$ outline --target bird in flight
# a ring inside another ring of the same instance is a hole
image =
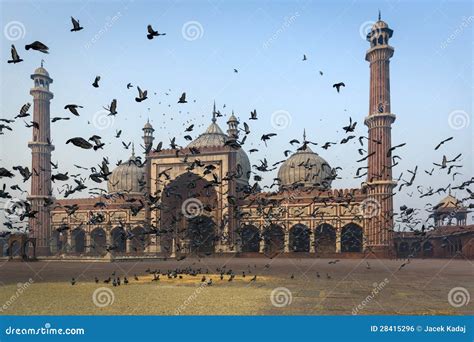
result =
[[[79,105],[73,104],[68,104],[63,108],[69,110],[73,115],[78,116],[79,116],[79,111],[78,113],[77,108],[82,108],[84,107]]]
[[[336,89],[338,93],[340,92],[340,88],[343,87],[345,87],[345,84],[342,82],[338,82],[340,83],[333,84],[333,88],[337,88]]]
[[[179,99],[178,103],[187,103],[186,98],[186,92],[185,93],[184,91]]]
[[[74,32],[79,31],[83,29],[84,28],[80,26],[79,21],[80,20],[77,20],[71,16],[71,20],[73,25],[73,28],[69,31]]]
[[[157,37],[161,35],[166,35],[166,33],[160,33],[157,31],[153,30],[152,25],[148,25],[147,28],[148,33],[147,36],[148,39],[151,40],[155,37]]]
[[[302,60],[305,61],[307,60],[306,53],[305,55],[304,53],[303,58]]]
[[[25,49],[27,50],[31,49],[42,52],[43,53],[48,54],[49,52],[48,53],[49,48],[44,44],[39,41],[34,41],[33,43],[25,45]]]
[[[109,107],[102,107],[106,110],[110,112],[108,115],[116,115],[117,113],[116,109],[117,105],[117,100],[115,99],[113,99]]]
[[[143,91],[137,86],[138,92],[139,92],[139,96],[135,98],[136,103],[137,102],[141,102],[145,100],[146,98],[147,100],[147,90]]]
[[[12,59],[7,61],[9,62],[7,63],[13,63],[15,64],[23,61],[24,60],[20,58],[14,45],[12,43],[11,48],[11,53]]]
[[[96,76],[94,81],[92,85],[93,87],[98,88],[99,86],[99,82],[101,78],[100,76]]]

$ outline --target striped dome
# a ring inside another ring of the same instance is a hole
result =
[[[136,159],[133,152],[129,160],[121,164],[114,169],[109,177],[108,182],[108,192],[111,193],[121,192],[138,193],[143,193],[143,186],[140,185],[140,183],[145,181],[145,172],[144,168],[136,165]]]
[[[323,189],[329,189],[332,181],[332,170],[329,164],[322,158],[308,147],[304,148],[306,149],[297,152],[290,156],[281,166],[278,172],[278,177],[280,180],[280,186],[286,188],[294,186],[315,187]]]

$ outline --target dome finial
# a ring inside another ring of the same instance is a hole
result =
[[[131,159],[135,159],[135,151],[134,144],[132,141],[132,152]]]
[[[381,11],[379,8],[378,13],[378,20],[381,21]]]
[[[216,104],[214,99],[213,111],[212,116],[212,122],[215,123],[216,121]]]
[[[42,59],[41,60],[41,66],[42,68],[45,61]]]
[[[306,133],[304,128],[303,137],[303,141],[306,142]]]

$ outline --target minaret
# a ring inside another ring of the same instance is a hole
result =
[[[150,123],[148,119],[142,130],[144,131],[143,139],[145,150],[145,182],[146,180],[145,188],[145,192],[148,197],[151,191],[151,156],[150,158],[154,137],[153,135],[154,131],[153,127]],[[147,224],[150,225],[151,223],[151,212],[147,201],[146,200],[145,209],[145,219]]]
[[[49,77],[49,73],[43,67],[43,61],[40,67],[35,70],[31,77],[34,82],[33,88],[29,91],[33,98],[34,107],[33,112],[33,121],[39,124],[39,128],[33,127],[32,141],[28,142],[28,146],[32,151],[32,167],[31,190],[28,199],[31,202],[31,211],[37,211],[35,217],[29,219],[29,231],[30,237],[36,238],[36,253],[40,256],[50,255],[51,222],[49,205],[45,205],[45,201],[50,202],[53,200],[52,194],[51,175],[51,153],[55,147],[51,144],[50,127],[50,101],[53,97],[53,93],[49,89],[49,85],[54,81]]]
[[[389,40],[392,36],[393,32],[385,22],[381,20],[379,11],[379,20],[373,25],[371,31],[367,34],[367,39],[370,43],[370,48],[366,54],[366,59],[370,64],[370,96],[369,113],[364,122],[368,127],[368,154],[371,155],[368,160],[368,169],[366,187],[368,196],[366,206],[371,208],[365,213],[366,223],[366,248],[368,252],[373,251],[377,256],[388,257],[393,256],[393,189],[396,185],[392,178],[392,161],[389,149],[391,148],[391,125],[395,120],[395,115],[391,113],[390,92],[390,80],[389,67],[390,59],[395,51],[389,44]]]
[[[232,110],[232,114],[227,122],[228,126],[227,135],[228,135],[230,139],[234,139],[234,140],[238,139],[239,132],[238,127],[239,122],[237,118],[235,116],[233,111]]]

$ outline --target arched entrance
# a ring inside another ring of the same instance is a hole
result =
[[[430,241],[426,241],[423,245],[423,257],[432,257],[434,253],[433,252],[433,246]]]
[[[341,237],[341,252],[362,252],[363,240],[363,235],[362,228],[358,225],[354,223],[349,223],[342,228]]]
[[[18,240],[14,240],[10,245],[10,250],[9,255],[12,257],[21,257],[22,250],[20,241]]]
[[[410,251],[411,249],[411,254],[413,257],[417,257],[420,256],[421,249],[421,245],[420,242],[414,242],[411,244]]]
[[[296,224],[290,229],[289,236],[289,248],[290,252],[310,252],[310,230],[306,225],[302,224]]]
[[[53,230],[52,233],[51,238],[51,242],[50,247],[52,254],[58,254],[63,252],[63,246],[64,248],[63,239],[62,233],[57,230]]]
[[[132,235],[130,243],[131,247],[131,252],[134,253],[143,253],[145,249],[145,232],[143,228],[141,227],[137,227],[132,230]]]
[[[111,232],[112,244],[114,247],[113,251],[117,253],[125,253],[126,251],[126,239],[127,241],[125,230],[121,227],[115,227]]]
[[[189,247],[191,252],[202,253],[213,253],[215,249],[214,250],[215,238],[215,225],[213,221],[210,217],[201,215],[189,219],[187,232],[189,241]]]
[[[91,233],[91,254],[96,255],[102,255],[106,253],[106,234],[103,228],[95,228]]]
[[[409,244],[406,242],[404,241],[400,243],[398,247],[398,257],[401,258],[406,258],[409,256],[410,252]]]
[[[329,253],[336,253],[336,232],[333,226],[326,223],[324,223],[315,228],[315,249],[316,253],[322,253],[320,254]]]
[[[270,254],[284,252],[284,241],[285,237],[283,228],[280,225],[272,224],[264,230],[264,246],[265,252]]]
[[[166,254],[170,254],[172,250],[172,242],[174,238],[177,246],[176,252],[191,252],[189,251],[210,253],[214,252],[214,247],[217,235],[216,230],[216,224],[211,215],[216,208],[218,201],[217,194],[212,184],[203,178],[191,172],[187,172],[177,177],[164,187],[161,200],[160,223],[160,228],[163,233],[161,237],[161,247]],[[185,248],[185,242],[188,242],[188,248]]]
[[[246,225],[244,226],[243,226],[240,232],[241,239],[242,245],[242,252],[259,252],[260,244],[260,234],[258,228],[252,225]]]
[[[77,253],[84,253],[85,251],[85,234],[84,230],[80,228],[76,228],[71,232],[72,252]]]

